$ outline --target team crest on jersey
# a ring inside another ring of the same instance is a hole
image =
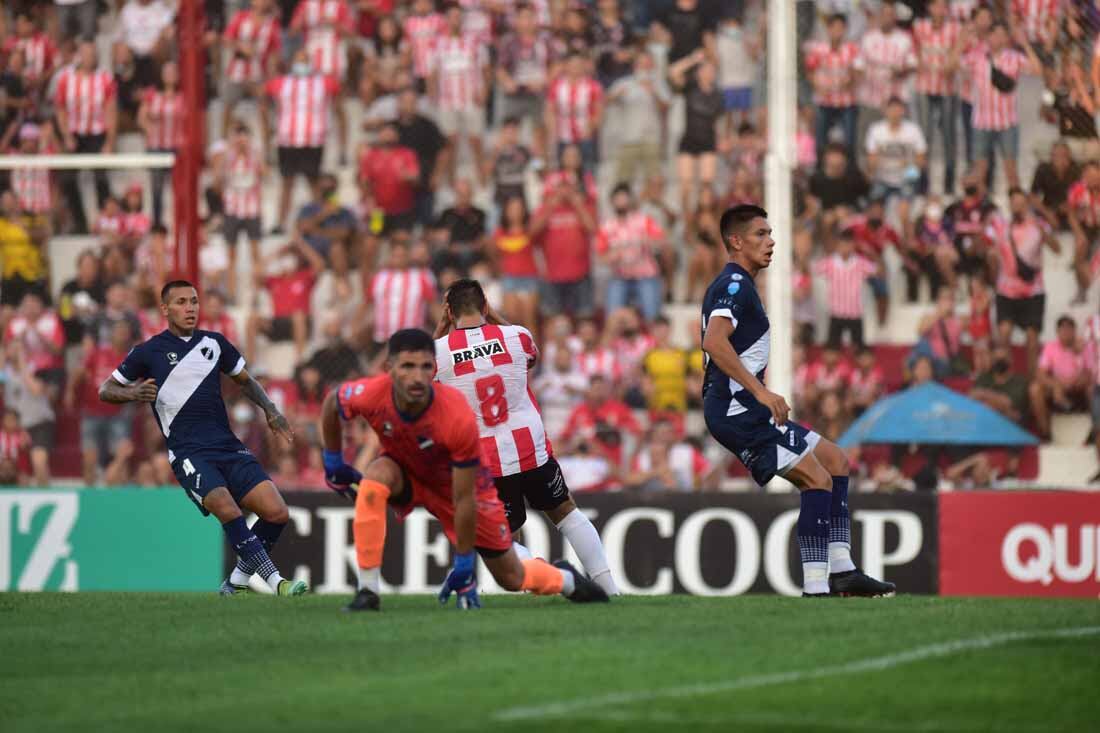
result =
[[[422,450],[427,450],[434,445],[434,441],[430,437],[418,436],[417,439],[418,447]]]
[[[393,435],[393,426],[391,422],[387,421],[383,423],[382,429],[383,435],[388,437]]]
[[[453,365],[471,361],[478,358],[487,358],[506,353],[503,345],[499,339],[493,339],[485,342],[464,348],[451,351],[452,361]]]
[[[203,357],[209,361],[212,361],[214,358],[214,353],[213,349],[204,346],[200,348],[200,352]]]
[[[166,355],[169,364],[174,365],[178,364],[179,359],[178,358],[178,354],[175,352],[168,352]]]

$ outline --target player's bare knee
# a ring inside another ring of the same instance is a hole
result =
[[[815,448],[814,453],[822,467],[832,476],[846,476],[849,472],[849,464],[846,453],[833,442],[822,439]]]
[[[203,506],[223,523],[231,521],[242,515],[241,509],[226,488],[220,487],[209,492],[203,499]]]
[[[259,515],[266,521],[273,524],[285,524],[289,522],[289,510],[285,503],[280,501],[279,503],[265,508],[264,512]]]

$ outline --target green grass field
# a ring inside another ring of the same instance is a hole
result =
[[[385,598],[383,614],[344,614],[338,597],[275,598],[153,594],[0,594],[0,731],[314,731],[662,731],[690,726],[694,730],[1023,731],[1096,731],[1100,723],[1100,604],[1094,601],[907,598],[812,600],[766,597],[708,599],[679,596],[623,599],[606,606],[576,606],[557,598],[487,596],[484,610],[464,613],[438,607],[431,597]]]

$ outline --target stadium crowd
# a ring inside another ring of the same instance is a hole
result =
[[[677,305],[695,303],[726,257],[716,229],[724,207],[760,201],[766,147],[765,2],[761,0],[225,0],[206,0],[207,94],[220,112],[207,115],[204,187],[203,327],[227,334],[293,422],[300,440],[289,452],[275,442],[249,402],[230,401],[231,425],[284,486],[324,487],[316,424],[325,391],[343,379],[379,369],[386,337],[399,327],[435,327],[441,293],[458,276],[477,277],[503,314],[533,331],[543,354],[533,382],[571,488],[712,489],[741,466],[711,458],[697,418],[704,361],[692,323],[687,340],[675,338]],[[795,203],[794,263],[792,288],[797,335],[794,405],[800,417],[832,441],[885,392],[934,379],[959,389],[1048,440],[1052,411],[1091,410],[1100,420],[1100,316],[1084,322],[1044,311],[1043,249],[1070,248],[1081,303],[1100,270],[1100,147],[1095,118],[1100,99],[1100,19],[1092,2],[1065,0],[854,2],[799,2],[800,90]],[[95,392],[135,342],[163,329],[157,291],[172,270],[174,222],[165,201],[168,175],[159,172],[116,191],[104,170],[93,174],[94,196],[84,197],[78,173],[15,168],[0,180],[0,325],[3,329],[4,414],[0,430],[0,482],[47,485],[65,453],[61,435],[77,442],[84,483],[160,485],[174,482],[150,411],[100,403]],[[0,147],[13,154],[117,151],[121,136],[141,136],[148,151],[173,151],[186,136],[172,3],[167,0],[59,0],[5,4],[0,31]],[[935,486],[938,478],[981,486],[1019,471],[1016,458],[988,450],[935,454],[905,476],[900,456],[852,451],[868,487]],[[1019,81],[1029,74],[1044,79],[1042,115],[1060,134],[1025,189],[1020,177]],[[891,281],[901,271],[905,301],[931,304],[894,371],[864,335],[865,310],[881,326],[891,319]],[[70,281],[50,284],[48,243],[61,234],[89,235]],[[378,449],[372,434],[352,425],[361,465]],[[272,343],[285,343],[293,369],[275,369],[264,359]],[[278,178],[278,195],[264,197],[264,182]],[[1042,341],[1044,322],[1054,319],[1056,337]]]

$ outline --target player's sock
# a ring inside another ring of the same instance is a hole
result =
[[[259,539],[269,556],[287,523],[280,524],[269,522],[261,518],[252,525],[252,531]],[[243,560],[239,559],[230,577],[230,584],[244,586],[248,585],[256,568],[248,566]]]
[[[524,569],[524,578],[520,589],[540,595],[553,595],[558,593],[568,596],[574,591],[573,579],[571,575],[539,559],[530,559],[522,562]]]
[[[520,560],[523,561],[533,559],[533,555],[530,550],[520,543],[513,540],[513,548]]]
[[[364,479],[359,482],[353,525],[353,532],[358,564],[360,571],[360,588],[367,588],[377,593],[386,533],[386,509],[390,491],[389,487],[377,481]],[[375,586],[364,585],[364,581],[376,580]]]
[[[828,549],[829,561],[829,572],[834,574],[854,570],[855,566],[851,558],[850,516],[848,506],[849,476],[832,476],[832,494]]]
[[[828,556],[829,520],[831,503],[830,492],[820,489],[814,489],[801,492],[801,508],[798,520],[798,537],[804,576],[804,592],[810,594],[823,594],[829,592],[828,577]]]
[[[611,574],[602,542],[598,532],[585,514],[578,509],[574,509],[556,526],[573,548],[590,578],[600,585],[609,596],[620,594],[617,586]]]
[[[277,591],[278,585],[282,578],[263,546],[262,542],[248,526],[243,516],[240,516],[223,524],[223,530],[236,553],[244,568],[252,568],[261,575],[272,589]]]
[[[366,568],[360,567],[358,573],[358,586],[360,590],[365,589],[369,590],[376,594],[380,594],[380,584],[381,580],[380,567]]]

